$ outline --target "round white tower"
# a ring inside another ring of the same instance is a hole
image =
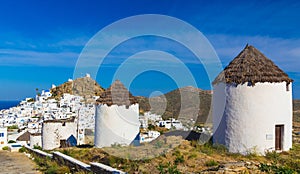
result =
[[[101,95],[97,101],[95,123],[95,147],[107,147],[113,145],[113,144],[128,145],[132,143],[136,140],[138,141],[140,124],[139,119],[139,106],[136,100],[132,95],[121,82],[117,80],[104,92]]]
[[[266,151],[275,150],[289,150],[292,146],[292,80],[269,59],[265,57],[262,53],[252,46],[247,45],[243,51],[220,73],[213,83],[214,87],[213,98],[213,122],[214,130],[213,141],[217,144],[222,144],[226,146],[230,152],[246,154],[255,152],[263,155]]]

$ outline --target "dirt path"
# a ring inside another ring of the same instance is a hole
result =
[[[35,169],[36,167],[35,163],[27,157],[24,153],[12,152],[11,152],[0,150],[0,160],[1,164],[0,171],[1,174],[38,174],[42,173],[40,172]]]

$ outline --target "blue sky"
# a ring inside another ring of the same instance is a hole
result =
[[[247,1],[243,2],[237,1],[215,1],[211,2],[205,1],[182,1],[176,0],[154,1],[147,0],[117,1],[35,1],[31,0],[25,1],[0,1],[0,100],[18,100],[28,97],[32,97],[35,93],[35,88],[44,89],[50,88],[52,84],[60,84],[73,77],[74,68],[81,51],[89,40],[99,31],[106,26],[121,19],[135,15],[148,14],[159,14],[171,16],[187,22],[199,30],[210,42],[215,49],[223,65],[227,65],[248,43],[256,47],[285,71],[295,80],[293,93],[295,98],[300,98],[300,29],[300,2],[296,1]],[[105,66],[101,67],[96,78],[100,85],[107,88],[110,84],[119,65],[127,58],[140,51],[153,50],[160,50],[165,51],[179,58],[187,66],[194,77],[199,88],[210,89],[210,83],[204,68],[198,61],[193,61],[193,55],[178,43],[162,38],[145,36],[131,39],[116,47],[105,60]],[[133,94],[149,96],[153,91],[160,91],[164,93],[178,87],[175,80],[161,72],[150,71],[138,74],[129,87]],[[170,62],[163,61],[163,57],[158,57],[152,61],[172,68]],[[113,37],[106,40],[111,41]]]

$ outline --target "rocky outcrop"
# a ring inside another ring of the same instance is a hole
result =
[[[87,76],[86,77],[75,79],[76,80],[66,82],[61,85],[58,86],[51,89],[51,92],[54,98],[59,100],[61,96],[65,93],[69,93],[69,94],[82,96],[86,101],[90,101],[91,100],[93,96],[100,96],[101,93],[105,91],[104,90],[96,81],[91,78]]]

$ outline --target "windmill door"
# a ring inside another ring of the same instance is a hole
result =
[[[275,128],[275,150],[282,150],[283,144],[283,130],[284,126],[282,125],[276,125]]]

